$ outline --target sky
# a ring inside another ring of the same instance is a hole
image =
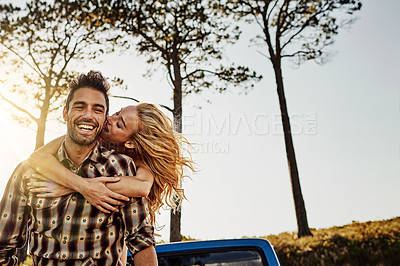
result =
[[[400,88],[398,80],[400,53],[399,16],[400,2],[396,0],[373,1],[365,0],[356,22],[351,28],[341,30],[330,49],[336,53],[327,64],[321,65],[309,62],[297,67],[289,62],[283,63],[283,72],[286,98],[291,118],[294,144],[300,180],[310,228],[325,228],[361,221],[388,219],[399,216],[400,189]],[[263,75],[264,79],[245,95],[242,88],[229,87],[226,93],[207,91],[197,95],[190,95],[184,99],[183,116],[183,133],[194,144],[193,157],[198,171],[185,180],[183,185],[187,197],[182,210],[182,234],[198,239],[239,238],[243,236],[260,236],[296,231],[297,227],[281,123],[279,107],[272,67],[265,57],[260,56],[261,47],[249,46],[248,39],[258,33],[258,27],[246,27],[246,32],[236,45],[227,48],[224,60],[247,65]],[[102,63],[87,63],[82,71],[97,69],[110,77],[118,76],[124,79],[129,90],[113,89],[112,94],[132,97],[145,101],[172,106],[172,90],[166,81],[164,71],[155,72],[150,79],[143,76],[147,68],[144,58],[132,52],[119,55],[105,56]],[[4,190],[6,183],[14,168],[33,151],[35,140],[35,130],[20,126],[10,117],[11,108],[4,102],[0,100],[0,118],[2,122],[1,141],[4,152],[0,156],[0,167],[3,171],[0,180],[0,191]],[[158,240],[169,241],[169,211],[163,210],[157,220],[160,228]],[[46,132],[46,142],[65,133],[65,126],[51,121]],[[129,105],[131,101],[111,98],[111,111],[118,111],[122,106]]]

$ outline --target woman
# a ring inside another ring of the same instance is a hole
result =
[[[42,179],[47,179],[58,184],[50,184],[46,181],[39,181],[28,184],[33,192],[42,192],[37,197],[54,197],[68,194],[76,191],[82,194],[95,207],[104,212],[118,211],[113,205],[122,205],[121,200],[128,200],[128,197],[147,197],[150,207],[150,218],[154,225],[155,219],[155,213],[165,204],[169,207],[176,208],[176,197],[184,198],[183,190],[179,187],[183,174],[183,167],[187,167],[193,171],[193,162],[188,152],[188,158],[182,154],[183,144],[189,144],[185,138],[173,131],[171,120],[153,104],[145,103],[139,103],[138,105],[125,107],[107,119],[100,135],[100,141],[102,145],[134,158],[138,173],[133,177],[117,177],[83,178],[66,169],[55,157],[56,153],[63,141],[64,137],[56,139],[35,152],[30,156],[28,163],[41,174],[33,176]]]

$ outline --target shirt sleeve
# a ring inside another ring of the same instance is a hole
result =
[[[155,245],[154,232],[154,228],[149,220],[150,216],[147,198],[131,198],[129,202],[122,207],[121,208],[121,212],[124,224],[125,224],[125,237],[127,246],[132,255],[145,248]],[[124,169],[126,175],[131,176],[135,175],[136,169],[132,159],[128,157],[127,163]]]
[[[23,180],[23,173],[27,166],[25,163],[21,163],[16,169],[9,180],[0,203],[0,265],[16,265],[18,261],[15,255],[16,253],[16,248],[22,248],[26,242],[27,226],[29,215],[29,208],[27,208],[27,199],[25,191],[24,193]]]
[[[132,198],[130,202],[123,207],[123,218],[126,226],[126,230],[125,234],[127,246],[132,255],[150,246],[155,246],[154,232],[154,228],[151,224],[149,220],[149,213],[147,200],[144,198]]]

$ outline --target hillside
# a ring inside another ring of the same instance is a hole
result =
[[[400,265],[400,216],[389,220],[364,222],[365,223],[353,222],[352,224],[324,229],[312,229],[313,237],[304,237],[297,240],[296,233],[284,233],[262,237],[270,241],[274,246],[282,265],[386,265]]]

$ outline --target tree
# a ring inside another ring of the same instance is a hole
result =
[[[182,133],[182,97],[190,93],[197,93],[206,88],[214,88],[221,92],[226,90],[226,83],[237,85],[244,83],[249,83],[262,77],[251,71],[246,67],[233,65],[229,67],[215,64],[222,59],[222,53],[224,45],[232,43],[238,39],[240,33],[237,28],[231,28],[229,23],[221,19],[219,1],[213,0],[190,0],[186,1],[170,0],[106,1],[98,1],[98,10],[103,13],[95,17],[108,21],[116,28],[126,32],[137,40],[136,49],[145,55],[149,64],[157,67],[161,64],[165,70],[173,91],[173,118],[175,131]],[[171,219],[170,242],[181,241],[180,225],[181,213],[179,208],[175,213],[171,211]],[[217,80],[226,82],[218,83]]]
[[[62,101],[67,92],[68,81],[76,74],[72,68],[78,64],[96,58],[108,48],[102,43],[111,43],[100,38],[102,28],[97,27],[95,31],[85,23],[87,16],[77,3],[69,3],[69,1],[57,0],[48,2],[44,1],[32,0],[22,8],[10,4],[0,5],[0,49],[2,65],[4,72],[3,84],[9,84],[11,94],[18,95],[21,100],[13,99],[0,92],[0,97],[18,110],[23,115],[16,115],[17,120],[26,124],[33,122],[37,125],[36,144],[35,149],[43,145],[46,126],[49,114],[63,106]],[[21,74],[21,80],[16,80],[16,72]]]
[[[330,54],[326,52],[326,47],[333,43],[333,37],[338,34],[338,29],[355,21],[351,18],[355,12],[361,9],[361,0],[228,0],[225,7],[229,14],[234,14],[236,19],[248,22],[254,22],[262,29],[262,34],[255,37],[267,45],[269,59],[272,64],[274,70],[278,96],[279,100],[289,169],[298,227],[298,237],[312,235],[308,225],[306,211],[301,189],[291,131],[289,116],[284,91],[282,64],[282,59],[291,58],[298,64],[308,60],[317,60],[322,63]]]

